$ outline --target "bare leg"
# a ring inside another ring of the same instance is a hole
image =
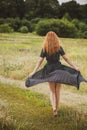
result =
[[[56,93],[56,83],[52,82],[49,82],[50,90],[51,91],[50,96],[52,106],[54,114],[55,115],[57,115],[57,108],[56,110],[57,107],[57,103],[56,105],[57,101],[56,96],[57,98]]]
[[[57,83],[56,84],[56,111],[58,108],[60,97],[61,84]]]

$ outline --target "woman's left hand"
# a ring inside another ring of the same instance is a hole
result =
[[[34,72],[33,72],[29,74],[29,78],[30,78],[36,73]]]

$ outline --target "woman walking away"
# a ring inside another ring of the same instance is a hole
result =
[[[50,32],[47,33],[44,41],[40,56],[39,60],[36,65],[36,66],[33,71],[29,76],[26,81],[26,83],[25,83],[27,87],[30,87],[39,83],[46,82],[50,83],[49,84],[51,94],[50,95],[51,102],[53,110],[53,115],[56,116],[57,116],[57,111],[59,103],[60,97],[61,83],[71,85],[77,87],[78,90],[81,82],[87,82],[87,80],[84,79],[80,72],[78,67],[72,63],[70,59],[68,58],[59,42],[59,39],[55,32],[50,31]],[[62,57],[71,67],[66,66],[61,64],[60,60],[60,56],[62,56]],[[40,66],[42,63],[44,59],[45,57],[47,62],[46,64],[43,68],[38,71],[37,71]]]

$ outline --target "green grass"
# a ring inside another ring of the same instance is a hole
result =
[[[0,34],[0,75],[11,78],[15,79],[24,80],[31,71],[32,73],[33,68],[35,67],[36,63],[38,60],[40,53],[42,45],[43,45],[44,37],[41,37],[34,34],[28,33],[30,34],[13,33],[11,34]],[[75,64],[80,67],[81,73],[85,76],[83,77],[87,78],[87,40],[85,39],[78,39],[64,38],[60,38],[61,43],[64,48],[65,51],[67,55],[73,62]],[[85,88],[84,91],[85,92],[87,92],[87,87],[83,87],[87,85],[83,84],[82,85],[82,89]],[[63,64],[67,64],[62,59],[61,57],[61,61]],[[42,63],[45,64],[45,63],[46,62]],[[42,64],[41,68],[43,66]]]
[[[31,34],[26,34],[15,33],[11,34],[0,34],[1,38],[0,36],[0,75],[4,75],[3,76],[12,78],[17,79],[24,79],[31,71],[34,67],[39,55],[40,49],[42,45],[39,45],[42,43],[43,39],[43,37],[41,37]],[[24,75],[21,75],[21,71],[22,73]],[[30,62],[33,61],[32,63]]]
[[[86,106],[86,104],[82,104],[82,103],[75,108],[71,107],[68,107],[68,101],[66,105],[65,105],[61,103],[60,104],[58,112],[58,117],[54,118],[52,114],[52,108],[49,100],[46,96],[33,92],[29,90],[23,90],[16,87],[15,85],[3,84],[0,83],[0,130],[86,130],[87,126],[87,111],[84,111]],[[13,34],[0,34],[0,75],[5,76],[3,77],[10,78],[19,80],[25,80],[29,73],[32,72],[33,68],[34,68],[39,57],[44,38],[31,33],[27,34],[15,33],[11,33]],[[82,73],[87,80],[87,40],[85,39],[76,39],[64,38],[60,38],[61,43],[64,48],[66,53],[70,59],[74,62],[74,64],[78,65]],[[78,98],[78,94],[86,95],[87,91],[87,84],[82,82],[80,90],[78,91],[73,87],[68,87],[67,85],[63,85],[65,90],[71,91],[72,93],[76,93]],[[67,64],[65,62],[61,57],[61,61],[63,64]],[[46,63],[44,62],[41,67]]]
[[[52,109],[50,105],[50,103],[48,97],[45,96],[29,90],[24,90],[20,89],[13,85],[12,86],[8,84],[0,84],[0,100],[1,98],[0,105],[0,130],[86,130],[87,126],[87,115],[83,111],[79,111],[76,109],[71,108],[66,106],[63,106],[61,103],[58,112],[58,117],[53,117]]]

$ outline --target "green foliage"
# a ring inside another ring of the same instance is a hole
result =
[[[1,24],[3,19],[5,22],[6,23],[10,25],[15,31],[19,31],[20,27],[22,26],[26,26],[28,28],[29,32],[32,32],[33,30],[33,24],[31,24],[31,22],[26,19],[22,19],[21,21],[21,19],[17,17],[18,18],[11,18],[1,19]]]
[[[87,31],[87,26],[84,22],[80,21],[77,19],[73,19],[72,22],[76,27],[79,31],[83,32]]]
[[[59,32],[62,37],[69,37],[73,38],[77,37],[77,30],[75,26],[73,25],[75,24],[73,24],[67,20],[66,19],[62,19],[60,22],[59,28]]]
[[[79,22],[79,29],[82,33],[86,31],[87,31],[87,25],[83,22]]]
[[[68,13],[66,13],[63,17],[62,19],[49,19],[35,18],[30,21],[26,19],[22,19],[21,21],[21,19],[17,17],[18,18],[7,18],[5,19],[1,18],[0,20],[0,24],[4,23],[7,24],[15,30],[13,31],[17,31],[18,32],[22,26],[26,26],[28,28],[28,32],[34,32],[38,34],[43,36],[46,35],[47,32],[49,31],[53,31],[57,33],[60,37],[73,37],[86,38],[85,33],[87,29],[87,25],[83,22],[78,20],[79,19],[73,19],[72,21]]]
[[[23,26],[18,30],[22,33],[28,33],[28,29],[27,26]]]
[[[87,40],[87,31],[84,31],[83,34],[83,38],[86,38]]]
[[[6,18],[9,17],[20,17],[20,18],[24,17],[25,9],[25,7],[24,0],[12,0],[14,1],[10,0],[0,0],[0,17]]]
[[[31,22],[32,31],[36,31],[35,30],[37,23],[43,18],[37,18],[39,17],[33,19],[32,18],[30,22]]]
[[[66,13],[64,14],[62,19],[67,19],[65,20],[71,21],[71,17],[70,17],[69,13]]]
[[[4,24],[5,23],[5,19],[4,18],[0,18],[0,24]]]
[[[55,17],[53,18],[58,17],[59,11],[59,2],[56,0],[47,0],[49,1],[45,0],[26,0],[25,3],[26,9],[26,13],[25,17],[30,20],[31,19],[33,19],[37,17],[44,18],[50,18]]]
[[[78,31],[77,35],[78,33],[77,37],[82,38],[87,38],[86,33],[87,35],[86,31],[87,33],[87,26],[84,22],[80,21],[77,19],[73,19],[72,22],[75,26],[77,29]]]
[[[43,18],[37,18],[39,17],[33,19],[30,21],[34,24],[36,24]]]
[[[57,19],[48,19],[50,20],[47,19],[45,20],[43,20],[38,23],[36,29],[37,34],[42,35],[43,36],[44,34],[45,36],[48,31],[53,31],[57,33],[59,35],[57,36],[64,37],[76,37],[76,33],[77,31],[74,25],[75,24],[73,24],[67,20],[66,19],[58,20],[60,19],[55,20]]]
[[[0,27],[0,33],[9,33],[13,32],[13,29],[7,24],[1,24]]]
[[[31,24],[31,22],[26,19],[22,19],[21,24],[22,26],[26,26],[28,28],[29,32],[32,32],[33,30],[33,24]]]
[[[72,22],[75,26],[78,30],[79,28],[79,22],[81,22],[77,19],[73,19]]]
[[[18,31],[21,26],[21,22],[20,18],[16,17],[17,18],[8,18],[6,19],[6,23],[7,23],[15,30],[13,31]]]
[[[85,22],[87,25],[87,12],[86,14],[87,10],[87,4],[83,4],[85,5],[80,5],[79,14],[80,12],[80,20]]]
[[[0,18],[6,18],[11,17],[9,18],[14,18],[18,17],[22,19],[24,18],[28,18],[26,19],[30,20],[38,17],[43,18],[61,18],[67,13],[69,14],[72,19],[77,18],[82,21],[85,21],[87,24],[87,4],[82,5],[78,4],[76,0],[72,0],[68,2],[65,2],[60,5],[58,0],[47,0],[49,1],[45,0],[13,0],[15,1],[9,0],[0,0]]]
[[[74,0],[70,1],[69,1],[65,3],[62,3],[61,7],[59,8],[61,8],[60,13],[62,14],[62,18],[66,12],[67,13],[68,13],[72,19],[75,18],[80,18],[80,5]]]
[[[37,34],[42,36],[46,35],[47,32],[52,30],[49,29],[51,29],[50,26],[49,20],[42,20],[37,24],[36,29]]]

